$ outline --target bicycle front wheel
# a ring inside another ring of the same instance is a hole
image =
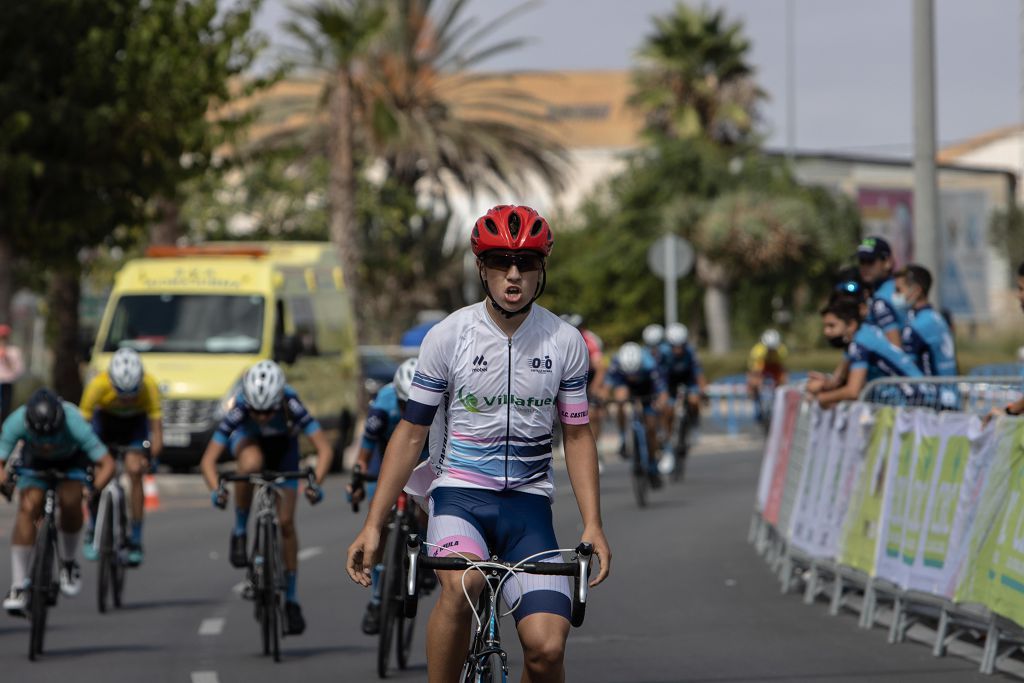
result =
[[[649,476],[648,465],[643,457],[643,444],[641,441],[644,437],[640,435],[638,429],[634,428],[633,441],[633,457],[632,480],[634,495],[638,506],[642,508],[646,507],[649,482]]]
[[[401,568],[402,562],[400,542],[401,538],[396,521],[389,531],[384,553],[384,569],[380,577],[381,587],[380,624],[378,647],[377,668],[379,678],[386,678],[390,661],[391,649],[400,605],[398,597],[401,588]]]
[[[472,683],[507,683],[507,666],[499,654],[495,653],[488,656],[487,658],[471,667],[470,675],[466,679]]]
[[[35,557],[32,569],[32,581],[30,597],[30,614],[31,624],[29,658],[33,662],[43,650],[48,609],[52,587],[55,556],[55,529],[52,518],[45,520],[38,530],[34,552]]]
[[[281,635],[280,604],[278,591],[279,573],[281,569],[278,563],[276,527],[271,521],[267,520],[262,523],[266,554],[264,556],[264,570],[263,613],[269,638],[270,652],[275,662],[280,662],[280,639]]]
[[[105,613],[107,608],[107,600],[113,576],[113,566],[116,562],[115,551],[113,540],[113,505],[108,494],[104,494],[102,503],[96,517],[99,521],[99,528],[95,530],[100,541],[98,576],[98,608],[100,613]]]

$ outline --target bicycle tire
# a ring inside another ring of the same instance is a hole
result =
[[[43,652],[48,611],[53,573],[54,555],[55,550],[53,536],[55,532],[52,517],[45,520],[37,533],[34,562],[32,568],[31,605],[30,613],[31,625],[29,659],[35,661],[36,657]]]
[[[635,424],[633,430],[633,457],[632,480],[634,496],[639,507],[644,508],[647,504],[647,496],[649,485],[649,473],[642,460],[642,451],[640,441],[640,437]]]
[[[102,509],[97,511],[97,520],[102,519],[102,524],[98,530],[100,541],[98,577],[98,608],[100,613],[106,613],[107,607],[107,601],[112,582],[112,571],[114,559],[113,528],[113,522],[112,518],[113,508],[109,495],[103,495]]]
[[[271,521],[264,521],[265,527],[264,531],[267,550],[264,563],[266,571],[265,577],[266,589],[264,595],[266,601],[264,608],[268,624],[272,657],[275,662],[281,662],[280,652],[281,624],[280,614],[281,606],[279,598],[279,574],[276,527]]]
[[[395,596],[401,588],[400,582],[401,552],[399,526],[396,517],[389,530],[384,553],[384,568],[380,576],[381,588],[380,625],[378,637],[377,670],[379,678],[386,678],[391,654],[391,647],[396,626],[398,604]]]
[[[264,656],[271,655],[271,636],[269,618],[266,607],[267,603],[265,595],[267,588],[266,573],[266,544],[264,539],[265,529],[262,523],[256,527],[256,536],[250,561],[253,586],[256,594],[255,605],[255,616],[260,625],[262,648]]]
[[[415,615],[408,616],[404,608],[405,596],[405,589],[408,578],[408,569],[405,562],[404,549],[399,542],[397,564],[400,569],[399,575],[397,599],[397,617],[396,630],[397,636],[396,651],[398,667],[401,671],[407,669],[415,630]],[[417,531],[414,523],[404,523],[399,526],[401,530],[400,538],[404,539]],[[406,511],[405,517],[410,519],[411,515]]]

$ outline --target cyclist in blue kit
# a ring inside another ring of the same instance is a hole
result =
[[[299,432],[306,434],[317,450],[316,486],[306,487],[305,495],[311,504],[319,503],[323,495],[320,486],[330,469],[333,452],[319,424],[307,410],[294,390],[286,384],[282,369],[274,361],[264,360],[251,367],[243,376],[241,392],[234,397],[234,405],[223,418],[206,449],[201,462],[201,470],[211,493],[214,506],[223,508],[228,502],[220,497],[216,463],[228,447],[237,460],[239,474],[264,471],[296,471],[300,467],[298,437]],[[278,514],[284,553],[286,586],[285,599],[286,633],[299,636],[305,629],[305,621],[297,598],[298,540],[294,522],[297,498],[298,480],[283,482]],[[230,537],[229,560],[233,567],[242,568],[248,566],[247,543],[247,527],[252,499],[252,485],[247,482],[235,482],[235,524]]]

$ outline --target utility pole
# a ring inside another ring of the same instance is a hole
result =
[[[937,283],[942,281],[942,252],[937,181],[936,158],[934,0],[914,0],[913,12],[914,172],[914,260],[929,269]],[[931,302],[938,308],[941,304],[939,287],[934,287],[930,295]]]
[[[795,158],[796,136],[796,115],[795,72],[796,65],[795,56],[795,17],[794,0],[786,0],[785,11],[786,71],[786,155],[791,163]]]

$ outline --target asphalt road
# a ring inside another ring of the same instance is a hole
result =
[[[615,555],[611,580],[592,592],[585,625],[571,634],[567,656],[568,681],[632,683],[774,681],[951,681],[992,680],[977,674],[977,663],[957,657],[936,659],[921,644],[886,645],[884,630],[859,631],[852,615],[829,617],[824,603],[806,607],[796,595],[780,595],[777,581],[745,540],[760,456],[753,445],[709,438],[691,464],[687,481],[656,493],[649,509],[636,509],[623,465],[609,464],[602,479],[604,520]],[[344,504],[342,478],[329,482],[324,504],[312,510],[303,502],[297,519],[304,549],[299,590],[309,625],[306,635],[283,640],[284,659],[279,665],[262,656],[251,606],[233,590],[242,577],[225,559],[231,514],[210,509],[209,499],[191,484],[164,487],[161,509],[147,517],[147,565],[129,574],[124,609],[101,616],[95,608],[96,566],[85,563],[83,595],[62,600],[51,614],[45,656],[35,664],[27,661],[28,622],[0,615],[0,670],[3,680],[25,681],[229,683],[290,680],[317,681],[367,681],[375,679],[376,640],[359,632],[359,621],[368,594],[343,575],[343,552],[360,522]],[[565,475],[560,472],[555,512],[561,544],[574,545],[579,534],[578,516]],[[424,625],[429,602],[422,606],[411,669],[395,677],[401,680],[425,680]],[[509,619],[506,630],[514,681],[521,671],[521,654]],[[14,506],[0,506],[0,545],[6,554]],[[9,586],[9,562],[0,560],[0,585]]]

